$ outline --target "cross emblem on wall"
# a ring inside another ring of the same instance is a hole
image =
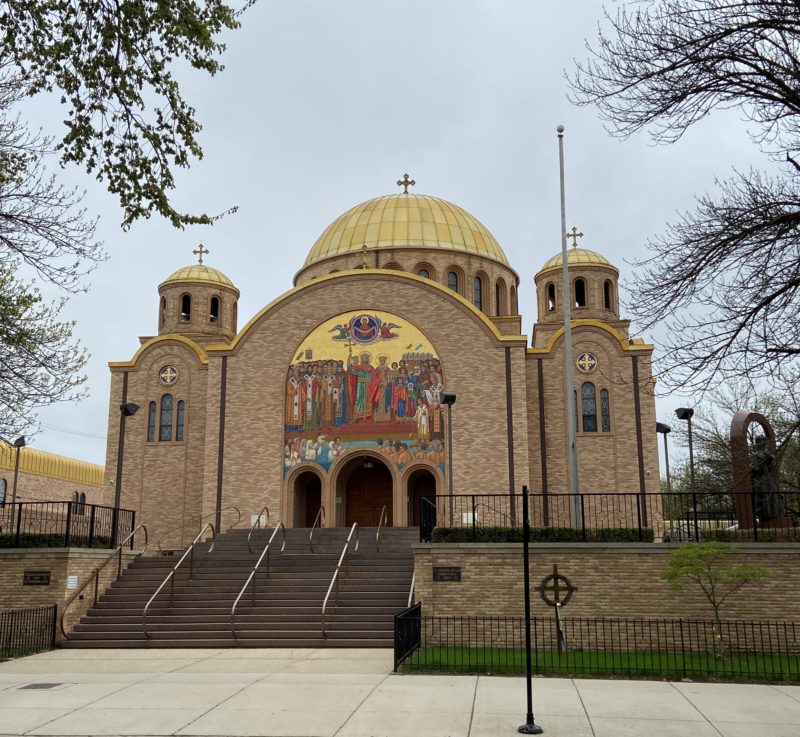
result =
[[[177,380],[178,376],[178,372],[174,367],[170,366],[166,366],[161,369],[159,376],[162,384],[166,385],[170,385],[174,384]]]
[[[198,257],[198,263],[203,265],[203,256],[209,253],[209,250],[204,248],[203,244],[201,243],[198,248],[193,250],[192,253]]]
[[[409,174],[405,173],[402,180],[397,180],[397,186],[404,186],[404,193],[408,193],[408,187],[416,184],[415,180],[409,178]]]
[[[595,355],[589,352],[584,352],[579,355],[577,359],[577,367],[583,372],[587,373],[593,371],[597,365],[597,359]]]

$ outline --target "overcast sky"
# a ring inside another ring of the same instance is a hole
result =
[[[334,218],[359,202],[398,190],[394,182],[406,172],[417,181],[415,192],[441,197],[465,208],[490,228],[522,279],[519,294],[524,330],[529,336],[536,317],[533,275],[561,247],[556,125],[566,125],[567,221],[586,234],[579,245],[600,251],[622,270],[623,279],[636,278],[626,262],[645,255],[644,242],[691,205],[695,194],[713,190],[715,176],[765,162],[735,112],[716,114],[695,127],[677,145],[653,147],[645,134],[623,142],[608,136],[594,108],[579,108],[568,103],[566,75],[601,21],[601,6],[594,0],[543,3],[526,0],[407,0],[401,3],[359,1],[261,0],[242,17],[243,28],[227,36],[226,70],[213,79],[195,73],[183,76],[183,90],[201,122],[204,158],[180,176],[175,201],[184,209],[215,213],[237,204],[240,211],[210,228],[175,229],[155,218],[123,232],[117,202],[78,168],[62,171],[64,181],[88,189],[84,205],[100,217],[99,232],[110,257],[92,276],[92,290],[71,300],[63,314],[77,321],[76,335],[92,355],[87,368],[90,397],[78,405],[58,405],[40,411],[43,430],[33,441],[36,447],[104,464],[109,380],[108,361],[129,360],[139,345],[138,336],[157,334],[158,284],[177,268],[195,262],[191,252],[201,240],[210,251],[205,262],[227,274],[240,289],[239,326],[292,285],[292,279],[317,237]],[[32,123],[60,136],[63,114],[51,100],[40,99],[25,109]],[[692,398],[659,397],[658,418],[674,425],[673,409]]]

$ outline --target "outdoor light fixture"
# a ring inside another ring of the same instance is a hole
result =
[[[671,494],[671,484],[668,449],[667,438],[667,434],[671,431],[671,427],[661,422],[656,422],[656,432],[662,434],[664,439],[664,453],[666,470],[667,484],[667,492]]]
[[[695,474],[693,458],[693,440],[691,419],[695,411],[691,408],[676,408],[675,413],[678,419],[687,421],[688,436],[691,488],[692,493],[696,492],[695,479]]]
[[[121,501],[123,459],[125,428],[125,420],[129,417],[135,415],[140,408],[136,403],[124,403],[119,405],[120,411],[119,439],[117,460],[114,507],[112,515],[112,547],[116,547],[118,530],[117,529],[118,513]],[[127,391],[127,382],[125,385],[125,391]]]
[[[26,446],[26,440],[24,436],[20,436],[12,443],[15,448],[15,466],[13,482],[12,499],[12,511],[16,502],[17,486],[18,472],[19,468],[20,452],[22,448]]]
[[[456,402],[456,394],[448,392],[442,392],[440,395],[441,403],[450,407]]]

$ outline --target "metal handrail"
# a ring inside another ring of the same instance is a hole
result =
[[[323,638],[327,638],[325,619],[327,603],[334,586],[336,587],[336,591],[335,606],[338,606],[339,592],[339,573],[346,555],[349,550],[351,540],[354,532],[356,536],[356,543],[353,551],[354,555],[359,549],[359,527],[356,521],[352,526],[345,543],[337,565],[334,572],[323,603],[321,613],[321,628]]]
[[[317,527],[319,522],[319,526],[320,530],[324,525],[325,517],[325,510],[324,506],[320,506],[319,510],[312,525],[309,535],[309,539],[310,549],[313,554],[314,552],[313,541],[313,537],[314,531]]]
[[[189,580],[191,580],[193,573],[194,548],[209,527],[211,530],[212,538],[212,542],[208,552],[210,554],[214,548],[216,535],[214,526],[211,522],[207,522],[202,528],[194,540],[157,589],[147,602],[143,610],[142,621],[143,630],[146,638],[150,639],[151,636],[147,628],[147,619],[148,611],[150,606],[166,584],[171,581],[170,596],[170,607],[174,599],[174,577],[177,570],[187,556],[190,556],[190,563]]]
[[[502,522],[510,524],[512,520],[510,515],[498,510],[494,507],[491,507],[487,502],[481,502],[476,504],[474,508],[476,512],[480,509],[489,510],[492,514],[499,515]]]
[[[413,604],[415,589],[415,585],[416,571],[414,571],[412,575],[412,579],[409,594],[408,600],[407,607],[411,607]]]
[[[118,554],[118,561],[117,580],[120,576],[122,571],[122,551],[128,542],[132,540],[137,533],[141,530],[144,534],[145,538],[143,548],[136,555],[136,557],[141,556],[146,550],[148,546],[149,538],[146,526],[140,523],[119,545],[109,556],[105,561],[95,568],[89,579],[79,588],[74,592],[63,607],[60,619],[60,628],[63,636],[66,640],[69,636],[65,630],[65,621],[67,610],[72,604],[93,580],[95,584],[93,600],[93,605],[96,605],[98,600],[99,578],[100,571]]]
[[[227,529],[229,530],[234,528],[241,520],[241,513],[238,507],[230,505],[216,510],[200,518],[199,522],[202,522],[210,517],[215,517],[219,511],[220,513],[233,509],[237,514],[237,520]],[[178,530],[181,530],[181,543],[183,539],[183,531],[187,525],[187,523],[183,523],[183,524],[167,531],[160,536],[157,542],[158,551],[163,552],[163,548],[161,546],[161,542],[169,535]]]
[[[386,526],[387,518],[387,505],[383,505],[379,519],[376,535],[376,553],[380,553],[380,535],[382,527]]]
[[[234,639],[239,639],[235,629],[235,613],[240,600],[244,594],[251,581],[253,582],[252,593],[252,602],[255,603],[256,589],[256,573],[266,555],[267,561],[267,577],[269,574],[269,550],[275,536],[280,528],[282,532],[282,544],[280,552],[285,551],[286,541],[286,536],[284,524],[279,522],[253,568],[244,585],[240,591],[231,609],[230,619],[231,631]]]
[[[270,515],[268,506],[264,506],[260,511],[256,520],[256,521],[252,526],[247,538],[248,548],[249,553],[253,553],[251,546],[251,538],[253,534],[256,529],[261,527],[261,518],[263,513],[266,513],[266,521],[264,525],[265,529],[269,527]]]

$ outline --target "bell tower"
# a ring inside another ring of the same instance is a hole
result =
[[[210,252],[201,245],[192,252],[198,257],[198,263],[179,269],[159,285],[158,334],[182,334],[200,343],[210,343],[220,340],[231,340],[236,334],[239,291],[225,274],[203,263],[203,257]]]

